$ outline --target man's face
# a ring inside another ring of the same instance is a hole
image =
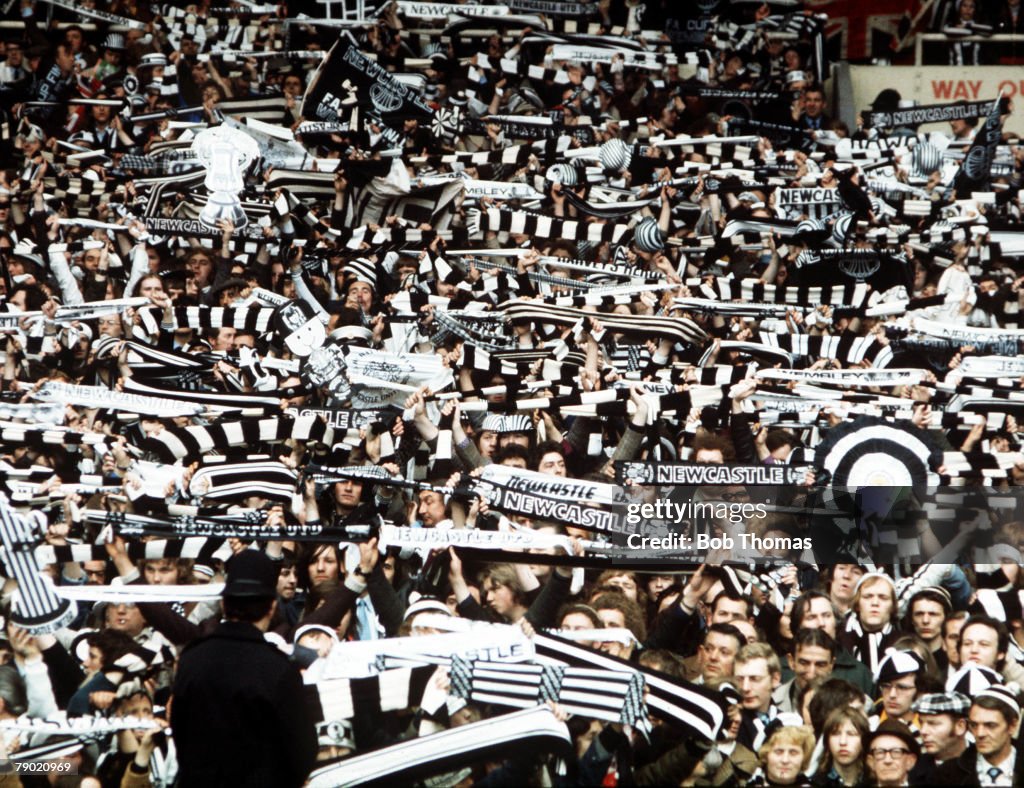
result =
[[[699,648],[699,658],[703,677],[706,679],[718,676],[729,676],[733,673],[735,657],[738,651],[738,645],[735,638],[719,632],[708,632],[703,643]]]
[[[720,449],[699,449],[695,455],[695,462],[707,464],[725,464],[724,455]]]
[[[358,505],[362,492],[362,484],[351,480],[346,480],[335,485],[335,500],[338,507],[344,512],[348,512],[354,509]]]
[[[496,583],[493,579],[489,578],[484,581],[484,603],[502,618],[510,618],[516,606],[515,596],[512,590],[504,585]]]
[[[802,749],[798,744],[779,741],[769,749],[766,759],[766,777],[774,784],[788,784],[795,780],[802,767],[804,754]]]
[[[173,560],[167,559],[153,560],[147,561],[144,568],[144,577],[147,584],[152,585],[175,585],[178,581],[178,570]]]
[[[834,659],[828,650],[819,646],[806,645],[796,649],[794,656],[794,670],[796,674],[796,684],[801,689],[818,677],[827,677],[831,674],[834,667]]]
[[[140,296],[158,300],[166,299],[166,293],[163,287],[162,281],[157,277],[147,277],[140,283],[139,292]]]
[[[286,566],[281,568],[277,583],[277,593],[282,599],[289,600],[293,599],[295,595],[297,586],[297,574],[294,566]]]
[[[903,785],[908,773],[916,762],[916,757],[904,741],[897,736],[883,735],[874,739],[868,752],[867,762],[869,767],[874,774],[879,785]]]
[[[747,603],[743,600],[735,600],[724,597],[720,597],[716,601],[712,615],[712,624],[725,623],[730,623],[737,620],[746,620],[749,614]]]
[[[920,715],[919,728],[924,751],[935,756],[936,760],[943,761],[956,754],[963,742],[966,729],[966,722],[962,719],[956,719],[949,714]]]
[[[538,471],[540,472],[562,477],[567,476],[565,461],[562,455],[557,452],[547,452],[541,458],[538,464]]]
[[[106,624],[109,629],[123,632],[131,637],[136,637],[141,633],[145,625],[145,622],[135,603],[123,603],[111,604],[106,608]]]
[[[192,277],[196,280],[197,284],[200,288],[204,287],[210,283],[213,270],[213,264],[209,257],[204,254],[196,254],[187,261],[186,267]]]
[[[999,711],[973,705],[970,710],[968,718],[968,729],[975,739],[978,753],[989,758],[990,762],[997,762],[1002,759],[1001,755],[1010,748],[1012,741],[1013,728]]]
[[[943,628],[943,647],[952,667],[961,667],[959,644],[959,635],[964,625],[966,619],[960,618],[945,622]]]
[[[74,70],[74,55],[69,46],[63,45],[58,45],[55,57],[55,62],[62,72],[69,73]]]
[[[904,674],[879,684],[879,689],[885,710],[889,718],[900,719],[909,713],[916,695],[916,689],[915,678],[913,674]]]
[[[498,436],[496,432],[489,430],[485,430],[480,433],[478,440],[478,447],[480,454],[484,457],[489,458],[493,457],[498,445]]]
[[[998,650],[998,633],[992,628],[984,624],[972,624],[962,629],[959,654],[961,666],[970,661],[997,671],[998,664],[1005,655]]]
[[[23,51],[20,46],[16,44],[8,43],[5,51],[7,64],[13,68],[21,66],[23,62]]]
[[[836,635],[836,619],[834,610],[830,601],[820,597],[815,597],[810,602],[802,621],[802,627],[808,629],[822,629],[834,639]]]
[[[99,123],[106,123],[110,120],[111,114],[111,107],[103,105],[96,105],[91,108],[91,113],[94,120]]]
[[[525,448],[529,448],[529,438],[528,434],[520,432],[514,432],[510,433],[504,433],[499,435],[499,448],[503,449],[511,445],[516,445]]]
[[[604,584],[618,589],[627,597],[636,602],[638,589],[636,582],[631,575],[624,574],[609,578]]]
[[[804,110],[807,116],[815,118],[822,114],[824,106],[824,98],[822,92],[815,90],[805,91],[804,100]]]
[[[772,690],[779,686],[781,678],[780,673],[770,673],[768,667],[767,660],[763,658],[756,658],[735,666],[735,677],[741,696],[741,703],[744,709],[760,712],[766,712],[770,706]]]
[[[893,608],[892,589],[888,582],[881,580],[873,582],[867,582],[861,587],[858,614],[861,623],[867,632],[880,631],[886,624],[890,622]]]
[[[623,611],[615,608],[606,608],[597,611],[598,616],[603,623],[604,628],[627,628],[626,625],[625,615]],[[613,656],[619,657],[624,659],[629,658],[632,652],[632,646],[617,642],[611,641],[600,643],[600,650]]]
[[[432,491],[420,491],[418,498],[419,502],[418,504],[417,513],[424,527],[434,527],[440,522],[445,519],[445,504],[442,494]]]
[[[853,600],[855,584],[866,571],[856,564],[837,564],[834,569],[831,587],[831,594],[836,601],[847,605]]]
[[[916,600],[912,608],[912,622],[916,635],[927,643],[931,643],[935,639],[941,635],[942,625],[945,619],[944,607],[936,601],[925,599]]]
[[[106,570],[105,562],[101,561],[90,561],[83,564],[83,569],[86,574],[86,585],[101,585],[105,584]]]
[[[229,351],[233,348],[236,331],[233,327],[224,327],[217,329],[217,336],[211,343],[214,351]]]
[[[325,546],[315,554],[307,567],[311,585],[315,587],[323,582],[337,580],[340,569],[336,552],[329,546]]]
[[[94,272],[98,270],[101,255],[100,250],[93,249],[84,252],[82,259],[83,268],[90,272]]]

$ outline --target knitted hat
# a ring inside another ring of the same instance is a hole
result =
[[[985,689],[992,685],[1001,683],[1001,676],[994,670],[969,661],[947,679],[946,686],[946,692],[958,692],[972,698]]]
[[[638,250],[646,252],[656,252],[663,249],[665,241],[665,235],[659,226],[657,221],[651,217],[646,217],[637,224],[634,230],[634,244]]]
[[[998,684],[989,687],[983,690],[975,696],[975,700],[982,697],[994,698],[1007,706],[1012,711],[1013,716],[1020,717],[1021,711],[1019,699],[1017,691],[1010,687]]]
[[[579,175],[575,167],[570,164],[562,163],[557,163],[550,166],[545,173],[545,179],[554,183],[559,183],[570,187],[578,185]]]
[[[919,673],[924,667],[924,662],[917,653],[909,650],[899,651],[894,651],[889,652],[879,664],[875,674],[875,683],[881,683],[893,680],[900,676]]]
[[[912,162],[917,174],[922,176],[926,176],[930,175],[941,167],[942,161],[942,153],[931,143],[923,142],[915,146],[912,152]]]
[[[620,139],[611,139],[601,145],[599,151],[599,157],[601,165],[604,169],[609,171],[620,172],[628,167],[632,158],[632,148]]]

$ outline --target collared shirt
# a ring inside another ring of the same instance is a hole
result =
[[[1015,750],[1011,748],[1010,755],[1000,763],[996,764],[991,763],[982,755],[977,755],[976,771],[981,786],[1012,786],[1015,767],[1016,755]],[[993,769],[999,769],[997,774]]]

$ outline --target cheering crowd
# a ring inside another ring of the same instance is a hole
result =
[[[17,2],[0,32],[0,352],[0,529],[6,581],[0,606],[0,763],[51,768],[0,772],[0,785],[174,786],[401,785],[1022,785],[1020,730],[1024,677],[1024,521],[1015,492],[1024,477],[1021,182],[1024,154],[1006,98],[932,108],[928,130],[880,70],[878,95],[853,127],[841,119],[820,16],[793,2],[729,3],[690,40],[672,3],[514,1],[508,6],[400,2],[361,8],[362,21],[312,20],[286,5]],[[717,536],[713,551],[629,554],[626,536],[696,536]],[[669,498],[712,506],[704,524],[622,513]],[[653,485],[671,463],[686,464],[685,484]],[[756,555],[728,542],[744,531],[769,546]],[[864,488],[904,491],[882,501]]]

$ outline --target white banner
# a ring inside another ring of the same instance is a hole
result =
[[[930,320],[923,318],[910,318],[908,322],[912,329],[929,335],[957,341],[967,344],[978,342],[1020,341],[1024,338],[1024,329],[1009,329],[974,327],[952,325],[942,322]]]
[[[532,495],[590,504],[612,504],[618,500],[615,486],[610,484],[558,477],[543,473],[513,468],[503,465],[491,464],[484,467],[479,477],[479,481],[492,482],[516,491]]]
[[[540,199],[544,196],[528,184],[496,181],[466,180],[464,184],[464,192],[467,197],[479,198],[486,197],[499,200],[506,200],[523,199],[527,200]]]
[[[1005,356],[966,356],[962,361],[958,370],[968,376],[975,377],[1014,377],[1024,375],[1024,358]]]
[[[204,412],[207,408],[202,405],[161,398],[115,391],[97,386],[86,386],[52,382],[46,382],[40,390],[31,395],[34,399],[44,402],[58,402],[78,407],[95,408],[112,408],[123,412],[166,417],[193,415]]]
[[[573,61],[609,64],[622,61],[626,67],[643,68],[661,72],[666,64],[677,64],[676,55],[663,55],[652,52],[569,44],[555,44],[552,49],[552,58],[556,61]]]
[[[385,525],[380,528],[380,545],[382,549],[392,545],[413,548],[437,549],[451,546],[456,547],[497,550],[508,549],[537,549],[560,548],[569,554],[570,544],[568,537],[542,533],[527,529],[512,532],[504,531],[489,531],[462,528],[458,529],[413,528]]]
[[[454,655],[467,659],[506,662],[519,662],[532,661],[536,655],[532,641],[517,627],[506,627],[475,630],[472,638],[468,638],[462,632],[393,638],[368,641],[347,641],[335,646],[326,659],[319,660],[304,673],[304,683],[309,684],[333,678],[352,678],[377,674],[378,656],[406,661],[410,664],[447,664]]]
[[[813,205],[827,206],[828,210],[837,210],[841,205],[837,189],[813,187],[811,188],[796,188],[776,189],[775,194],[776,206],[783,209],[787,218],[795,218],[807,212],[806,207]]]
[[[451,15],[493,16],[507,16],[510,11],[509,7],[498,5],[468,5],[448,3],[414,2],[400,0],[397,4],[399,13],[408,17],[431,18],[445,18]]]
[[[925,371],[916,369],[882,369],[803,370],[781,369],[765,369],[757,371],[756,378],[764,380],[796,381],[814,383],[830,383],[838,385],[853,387],[863,386],[867,387],[878,386],[915,385],[923,380]]]

